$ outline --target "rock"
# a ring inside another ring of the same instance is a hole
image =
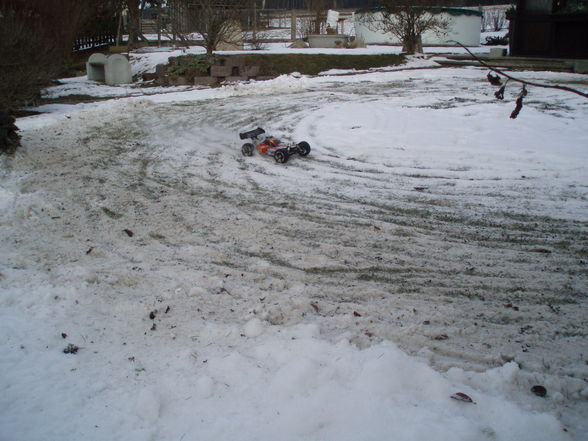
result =
[[[536,395],[540,397],[545,397],[547,393],[546,389],[544,386],[538,385],[534,385],[531,389],[532,392]]]

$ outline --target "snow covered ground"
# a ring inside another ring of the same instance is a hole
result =
[[[2,158],[0,173],[0,440],[354,440],[584,440],[588,434],[587,252],[588,248],[588,101],[563,91],[532,88],[518,120],[509,120],[518,88],[509,87],[504,102],[496,101],[481,68],[428,68],[418,59],[408,63],[419,70],[380,70],[350,75],[291,76],[208,89],[195,88],[74,105],[47,105],[46,114],[19,119],[24,145],[13,158]],[[267,156],[242,157],[238,132],[259,126],[275,135],[312,144],[311,155],[280,165]],[[518,75],[530,80],[587,88],[586,76],[527,71]],[[133,95],[81,79],[64,82],[76,87],[47,94]],[[137,72],[157,63],[146,54],[134,57]],[[545,398],[530,391],[537,384],[546,388]],[[450,398],[464,392],[474,404]]]

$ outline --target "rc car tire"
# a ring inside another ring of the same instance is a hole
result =
[[[279,149],[274,153],[274,157],[275,161],[282,164],[287,162],[289,157],[287,149]]]
[[[297,144],[297,145],[300,156],[307,156],[310,152],[311,149],[309,143],[303,141]]]
[[[250,143],[246,143],[242,145],[242,149],[241,150],[243,155],[246,156],[253,156],[254,146],[254,145]]]

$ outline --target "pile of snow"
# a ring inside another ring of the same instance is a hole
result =
[[[120,326],[104,315],[100,318],[104,343],[83,337],[89,323],[75,323],[78,331],[63,338],[57,331],[70,330],[72,317],[64,317],[62,307],[78,296],[69,288],[37,288],[38,279],[22,289],[11,286],[1,304],[2,358],[0,368],[4,392],[0,398],[1,439],[35,440],[42,439],[76,440],[83,439],[169,440],[188,439],[292,440],[347,439],[362,440],[394,438],[409,440],[485,440],[556,441],[569,439],[556,418],[548,414],[526,410],[505,399],[504,392],[516,386],[518,367],[513,363],[480,374],[454,369],[443,375],[417,359],[408,356],[389,341],[361,350],[343,338],[337,344],[323,340],[316,325],[281,327],[253,318],[242,326],[202,324],[196,328],[185,346],[174,344],[174,335],[133,343],[132,327],[121,326],[128,334],[114,333]],[[67,341],[78,341],[82,347],[74,354],[63,354]],[[474,403],[452,399],[458,393],[466,394]]]

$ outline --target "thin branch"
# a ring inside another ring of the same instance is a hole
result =
[[[457,41],[451,40],[450,43],[455,43],[463,48],[477,61],[484,66],[493,71],[513,81],[535,87],[555,89],[562,90],[576,94],[581,96],[588,99],[588,93],[585,93],[576,89],[565,86],[555,85],[550,85],[522,80],[505,73],[502,71],[488,64],[475,55],[466,47]]]

